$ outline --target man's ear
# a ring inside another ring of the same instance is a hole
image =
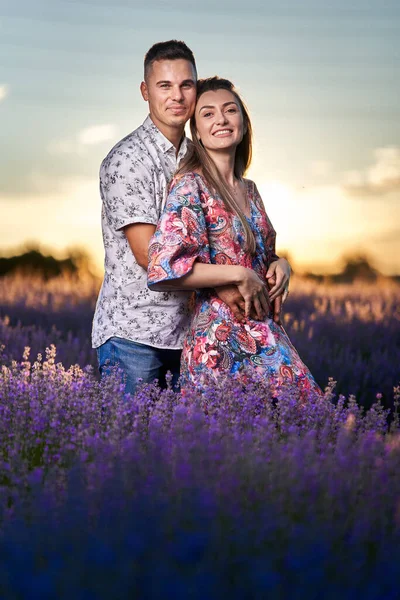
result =
[[[148,89],[147,85],[145,81],[142,81],[140,85],[140,89],[142,96],[145,101],[148,101],[149,98],[148,93]]]

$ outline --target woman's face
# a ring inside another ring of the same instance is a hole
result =
[[[224,89],[214,91],[209,91],[204,93],[198,98],[195,110],[195,115],[197,135],[206,150],[212,151],[236,149],[243,137],[243,118],[241,110],[235,95],[229,91]]]

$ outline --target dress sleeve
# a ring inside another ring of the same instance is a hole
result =
[[[266,212],[263,201],[259,193],[255,183],[253,181],[254,191],[254,200],[259,209],[263,214],[266,221],[265,236],[265,246],[268,252],[268,264],[275,261],[279,259],[279,257],[276,253],[276,232]]]
[[[188,173],[175,178],[172,182],[165,206],[149,246],[148,284],[150,288],[154,284],[164,281],[178,279],[190,273],[195,262],[210,263],[210,252],[208,236],[205,218],[200,199],[201,192],[198,183],[194,174]]]

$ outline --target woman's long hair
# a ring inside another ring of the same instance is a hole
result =
[[[230,189],[224,181],[216,165],[198,138],[195,115],[190,119],[190,130],[193,143],[190,152],[183,160],[177,173],[181,174],[191,171],[201,171],[206,182],[215,193],[220,196],[227,210],[236,215],[240,220],[244,229],[246,248],[254,255],[256,244],[253,232],[247,220]],[[233,94],[239,105],[242,115],[244,132],[243,137],[236,149],[234,167],[234,176],[241,181],[250,165],[252,156],[252,129],[248,112],[239,95],[230,81],[216,76],[206,79],[200,79],[197,84],[197,98],[199,99],[202,94],[209,91],[227,90]]]

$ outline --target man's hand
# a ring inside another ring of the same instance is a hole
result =
[[[280,316],[283,304],[285,301],[289,293],[288,289],[291,270],[290,266],[287,260],[283,258],[281,258],[276,261],[272,262],[267,272],[266,277],[267,282],[270,289],[269,294],[270,301],[273,303],[273,319],[277,324],[281,325],[281,321]]]
[[[239,322],[243,322],[245,319],[245,302],[236,285],[227,285],[223,286],[215,287],[215,291],[219,298],[230,308],[233,313],[235,317]]]
[[[243,322],[246,320],[245,315],[245,302],[236,285],[227,285],[223,286],[215,287],[215,292],[222,301],[229,306],[235,317],[239,322]],[[254,308],[251,309],[250,318],[256,320],[263,320],[267,315],[264,310],[261,318],[259,318]]]

